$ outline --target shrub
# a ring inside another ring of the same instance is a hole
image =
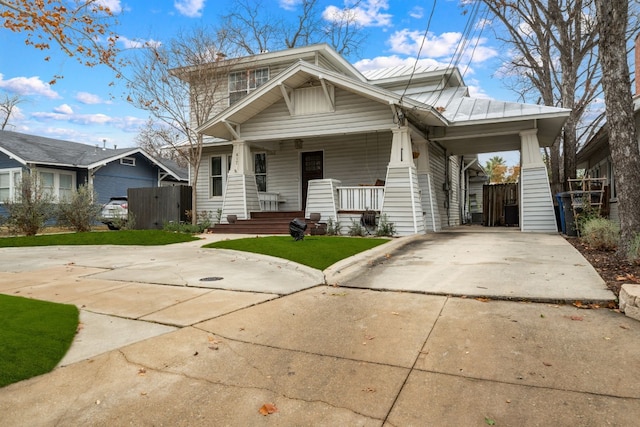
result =
[[[101,210],[101,206],[93,201],[96,199],[94,192],[85,185],[81,185],[76,192],[75,190],[69,200],[63,200],[58,206],[58,221],[60,225],[71,227],[77,232],[89,232],[98,219]]]
[[[24,234],[30,236],[37,234],[44,226],[46,222],[54,217],[54,196],[44,189],[38,175],[34,174],[23,173],[18,189],[15,200],[8,199],[4,201],[4,207],[7,212],[6,224],[11,234]]]
[[[337,236],[341,234],[341,225],[339,221],[334,222],[332,218],[329,218],[327,222],[327,230],[326,234],[328,235]]]
[[[379,224],[375,234],[378,236],[387,236],[391,237],[396,234],[395,225],[387,220],[389,219],[386,214],[381,215]]]
[[[212,212],[204,210],[200,212],[196,213],[197,224],[193,224],[190,222],[175,222],[173,221],[163,224],[163,230],[167,231],[194,234],[203,233],[206,229],[210,228],[215,224],[220,222],[221,211],[219,208],[216,217],[215,222],[212,222]],[[191,217],[192,213],[191,211],[187,211],[187,218]]]
[[[349,225],[348,235],[351,236],[364,236],[365,234],[365,229],[361,223],[357,221],[353,220],[352,221],[350,227]]]
[[[619,226],[614,222],[605,218],[597,217],[596,217],[585,220],[581,225],[581,238],[587,245],[595,249],[602,250],[615,250],[618,245],[620,234]]]

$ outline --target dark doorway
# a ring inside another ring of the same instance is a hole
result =
[[[302,191],[302,210],[306,209],[306,199],[309,181],[315,179],[323,179],[323,151],[315,151],[313,152],[303,152],[301,158]]]

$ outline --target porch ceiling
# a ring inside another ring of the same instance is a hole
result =
[[[428,136],[430,140],[436,141],[445,147],[452,154],[482,153],[521,150],[521,141],[520,132],[533,129],[538,129],[537,136],[541,147],[551,146],[560,132],[567,116],[561,116],[532,118],[528,120],[507,121],[488,123],[474,123],[455,125],[445,128],[430,128]]]

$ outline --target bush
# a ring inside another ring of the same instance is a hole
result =
[[[395,226],[393,223],[389,222],[386,214],[382,214],[380,218],[380,222],[376,231],[376,236],[387,236],[391,237],[396,234]]]
[[[581,239],[589,246],[595,249],[602,250],[615,250],[618,246],[620,235],[620,227],[614,222],[605,218],[595,217],[583,221],[581,227]]]
[[[339,221],[334,222],[332,218],[329,218],[327,222],[327,230],[326,234],[332,236],[337,236],[341,235],[341,229],[342,227]]]
[[[353,220],[352,221],[352,222],[350,226],[349,225],[348,235],[353,237],[358,236],[364,236],[365,234],[365,229],[361,223],[357,221]]]
[[[209,228],[220,222],[221,211],[219,208],[214,221],[212,221],[212,212],[204,210],[200,212],[196,213],[197,224],[193,224],[190,222],[175,222],[173,221],[163,224],[163,230],[167,231],[194,234],[202,233]],[[187,210],[187,218],[191,218],[192,212]]]
[[[84,185],[81,185],[72,195],[69,200],[63,200],[58,206],[58,221],[60,225],[67,226],[73,229],[77,232],[84,232],[91,231],[91,229],[98,219],[102,207],[94,202],[96,198],[94,192]]]
[[[37,174],[33,174],[23,173],[18,189],[15,200],[4,200],[4,207],[7,212],[6,224],[11,234],[24,234],[30,236],[37,234],[44,226],[46,222],[54,217],[54,196],[44,189]]]

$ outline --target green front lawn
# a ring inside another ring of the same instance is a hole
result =
[[[56,366],[66,353],[72,342],[77,330],[79,319],[79,314],[76,306],[55,303],[0,294],[0,387],[49,372]]]
[[[145,245],[149,246],[156,245],[164,245],[199,240],[199,238],[185,233],[181,233],[169,232],[161,230],[118,230],[120,231],[100,232],[79,232],[41,235],[33,236],[5,237],[0,238],[0,247],[54,246],[57,245]]]
[[[269,236],[261,237],[228,240],[211,243],[202,247],[207,248],[221,248],[263,254],[287,259],[317,269],[322,270],[343,259],[385,243],[391,240],[386,238],[362,238],[331,236],[305,236],[304,240],[296,241],[291,236]]]

